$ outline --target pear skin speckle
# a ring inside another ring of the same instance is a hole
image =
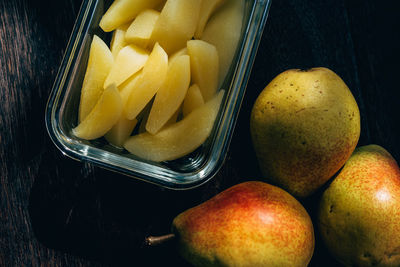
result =
[[[323,68],[315,68],[307,70],[289,70],[280,74],[270,82],[258,97],[253,107],[250,119],[250,128],[253,144],[259,163],[260,168],[267,182],[280,186],[296,197],[306,197],[312,194],[332,177],[344,164],[356,147],[360,134],[360,115],[358,106],[350,90],[339,76],[329,69]],[[285,132],[285,139],[281,138],[281,132]]]
[[[307,266],[312,257],[314,246],[314,233],[311,219],[301,204],[287,192],[275,186],[260,182],[251,181],[236,185],[224,191],[207,201],[178,215],[173,222],[173,230],[178,237],[178,245],[181,255],[195,266]]]
[[[396,162],[384,148],[376,145],[368,145],[356,149],[341,171],[322,195],[318,215],[318,228],[324,242],[331,253],[340,261],[349,266],[400,266],[400,170]]]

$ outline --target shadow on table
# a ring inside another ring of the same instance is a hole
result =
[[[234,158],[228,157],[227,162],[216,177],[206,184],[195,189],[184,191],[173,191],[162,188],[86,164],[80,163],[64,157],[55,148],[51,148],[43,157],[41,165],[30,195],[29,209],[32,226],[38,240],[47,247],[62,251],[106,265],[116,265],[163,266],[167,264],[174,266],[189,266],[184,260],[179,257],[173,242],[157,247],[146,247],[143,242],[147,235],[160,235],[169,233],[172,220],[177,214],[210,198],[219,192],[235,184],[251,179],[234,169],[226,166],[235,166]],[[310,266],[338,266],[322,246],[316,230],[316,248]],[[318,194],[303,203],[309,211],[310,215],[314,217]],[[240,153],[233,147],[231,155]],[[332,261],[332,265],[326,265]]]
[[[85,258],[112,265],[124,265],[141,262],[149,266],[161,266],[167,263],[177,266],[185,266],[183,260],[178,257],[173,243],[155,248],[144,247],[143,240],[148,235],[160,235],[169,233],[172,220],[178,214],[184,210],[206,200],[231,185],[239,182],[228,170],[223,170],[210,182],[195,189],[184,191],[174,191],[165,189],[83,163],[77,162],[62,156],[59,151],[47,144],[50,148],[43,156],[37,177],[31,190],[29,205],[29,210],[32,226],[38,240],[48,247],[74,254]]]

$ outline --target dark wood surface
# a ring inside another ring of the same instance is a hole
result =
[[[285,69],[324,66],[336,71],[350,87],[360,107],[362,118],[362,132],[359,145],[375,143],[385,147],[396,159],[400,161],[399,124],[400,68],[398,63],[400,53],[398,8],[394,1],[354,0],[329,0],[323,1],[301,0],[282,0],[273,2],[226,162],[215,178],[197,189],[179,192],[167,190],[64,157],[51,142],[45,129],[44,114],[47,99],[81,3],[79,0],[0,0],[0,238],[0,266],[107,266],[114,265],[149,266],[186,266],[170,245],[151,249],[143,246],[143,238],[149,234],[163,234],[169,231],[171,221],[178,213],[211,197],[226,188],[242,181],[260,178],[249,137],[249,114],[253,103],[258,94],[273,77]],[[316,249],[310,266],[338,266],[325,250],[317,235]],[[313,217],[318,194],[303,202]]]

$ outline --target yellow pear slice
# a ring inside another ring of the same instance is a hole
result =
[[[110,44],[110,49],[114,57],[115,58],[116,58],[120,50],[124,47],[128,45],[129,44],[125,41],[125,37],[126,31],[128,28],[130,24],[124,24],[113,31],[112,38]]]
[[[78,137],[84,139],[88,140],[92,140],[100,137],[107,133],[119,119],[121,115],[122,111],[122,102],[119,91],[113,83],[111,86],[107,87],[104,91],[102,95],[93,109],[83,121],[79,123],[77,127],[73,129],[73,134]]]
[[[126,117],[131,120],[137,116],[140,112],[153,97],[157,92],[163,83],[165,79],[167,73],[168,67],[168,56],[161,46],[157,43],[156,43],[150,55],[148,60],[143,68],[140,78],[131,92],[128,100],[124,108]]]
[[[174,113],[168,120],[164,125],[163,127],[165,127],[177,122],[178,119],[180,114],[181,114],[182,110],[182,105],[179,106],[179,107]]]
[[[142,47],[146,48],[148,44],[150,39],[156,22],[159,16],[160,12],[150,9],[146,9],[139,14],[134,20],[127,30],[125,37],[126,41]]]
[[[100,97],[103,92],[103,85],[106,78],[109,73],[114,61],[113,57],[107,45],[98,36],[94,35],[90,48],[89,57],[85,75],[81,91],[80,103],[79,108],[79,121],[83,121],[95,106]]]
[[[209,20],[203,32],[202,39],[203,40],[216,46],[219,57],[219,86],[222,84],[229,70],[239,42],[241,33],[242,23],[244,12],[244,0],[230,0],[225,3]]]
[[[185,47],[172,54],[169,58],[169,64],[177,58],[182,55],[188,55],[187,51],[187,47]]]
[[[122,114],[117,122],[104,136],[107,141],[114,146],[122,148],[124,143],[128,138],[131,134],[137,123],[137,119],[130,120],[126,119]]]
[[[201,39],[202,34],[205,26],[207,22],[215,10],[223,4],[226,0],[202,0],[201,6],[198,23],[196,30],[195,35],[194,35],[196,39]]]
[[[130,137],[124,144],[124,148],[128,150],[131,153],[141,158],[158,162],[177,159],[192,152],[202,144],[210,134],[217,116],[223,95],[222,89],[215,97],[201,107],[193,111],[186,117],[176,123],[162,129],[161,131],[154,135],[147,132]]]
[[[190,83],[190,60],[188,55],[182,55],[175,60],[169,65],[167,75],[164,82],[157,93],[146,125],[146,130],[151,133],[154,134],[162,128],[162,127],[176,111],[182,103],[184,99]]]
[[[197,25],[201,1],[202,0],[168,0],[163,8],[154,28],[151,39],[155,42],[159,42],[162,47],[170,54],[186,46],[186,42],[193,37]]]
[[[213,97],[217,89],[219,76],[218,74],[219,70],[219,66],[218,53],[216,47],[204,41],[200,40],[191,40],[186,43],[189,57],[190,55],[190,64],[193,82],[194,83],[198,84],[203,96],[204,100],[207,101]]]
[[[132,45],[128,45],[120,50],[116,58],[113,66],[104,84],[104,87],[108,87],[110,84],[114,83],[118,86],[138,71],[142,69],[147,60],[149,55],[148,55],[147,51],[139,47]]]
[[[108,9],[101,19],[99,24],[102,29],[106,32],[110,32],[114,30],[120,26],[133,20],[142,10],[159,6],[164,0],[115,0]]]
[[[139,71],[132,76],[122,84],[118,87],[120,92],[121,97],[124,109],[129,99],[131,93],[137,85],[137,84],[140,80],[140,77],[142,73],[142,71]]]
[[[151,108],[153,101],[150,101],[145,107],[139,114],[137,117],[140,121],[139,130],[138,128],[138,133],[141,133],[146,132],[146,129],[145,129],[148,118]]]
[[[199,86],[197,84],[193,84],[188,90],[183,103],[182,112],[184,117],[185,117],[191,112],[204,104],[204,100],[201,93]]]

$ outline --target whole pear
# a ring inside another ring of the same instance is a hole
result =
[[[341,171],[322,195],[318,217],[318,223],[322,238],[328,249],[336,258],[347,266],[400,266],[400,171],[396,162],[384,148],[376,145],[368,145],[356,149]]]
[[[220,193],[211,199],[178,215],[173,222],[173,230],[177,237],[179,250],[183,257],[195,266],[307,266],[312,256],[314,247],[314,234],[312,222],[304,207],[293,197],[285,191],[275,186],[262,182],[251,181],[236,185]]]
[[[285,71],[272,80],[259,95],[253,107],[250,122],[250,130],[254,147],[262,173],[270,182],[283,188],[296,197],[306,197],[310,195],[331,178],[343,165],[356,147],[360,134],[360,115],[358,106],[350,90],[339,76],[329,69],[320,67],[306,70],[294,69]]]

